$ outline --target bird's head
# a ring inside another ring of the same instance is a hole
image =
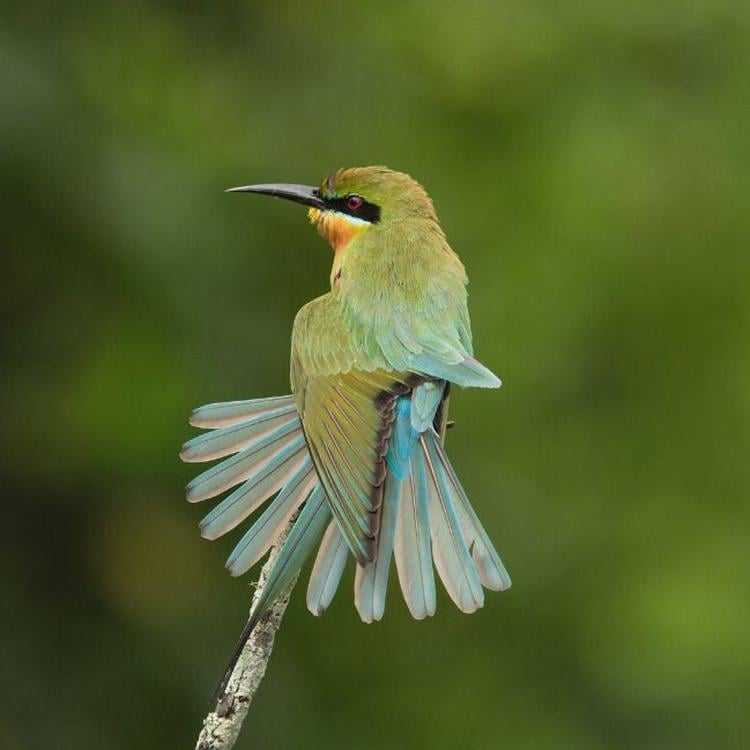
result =
[[[434,230],[439,230],[432,202],[423,187],[408,175],[379,166],[340,169],[333,172],[317,187],[293,184],[261,184],[232,188],[228,192],[244,192],[270,195],[309,206],[308,215],[320,234],[331,244],[335,254],[332,281],[336,278],[349,244],[362,233],[389,234],[392,238],[394,232],[419,230],[419,222],[425,222]]]

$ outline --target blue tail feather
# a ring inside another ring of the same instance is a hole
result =
[[[308,455],[303,441],[299,439],[296,451],[290,454],[288,450],[281,453],[271,462],[244,483],[227,497],[208,514],[200,522],[201,535],[207,539],[215,539],[233,529],[272,496],[280,490],[304,463]]]
[[[294,422],[297,429],[302,429],[294,403],[269,410],[252,416],[246,420],[202,434],[186,442],[181,449],[180,458],[185,462],[204,462],[224,457],[250,448],[279,426]]]
[[[294,475],[290,477],[282,490],[241,539],[228,558],[226,566],[232,576],[242,575],[261,559],[287,527],[294,514],[318,483],[309,455]]]
[[[394,475],[386,476],[376,557],[374,561],[364,567],[357,565],[355,580],[355,605],[363,622],[369,622],[381,620],[384,612],[389,572],[392,555],[396,520],[403,482]]]
[[[329,525],[322,540],[309,580],[306,600],[308,609],[314,615],[319,616],[328,608],[338,588],[349,554],[349,550],[336,522],[332,521]]]
[[[402,396],[396,401],[394,423],[392,428],[388,451],[386,457],[389,469],[396,478],[402,479],[409,474],[409,460],[418,436],[411,423],[411,414],[412,408],[410,396]]]
[[[417,477],[418,471],[414,463],[419,460],[418,452],[414,451],[411,457],[410,475],[403,481],[402,495],[397,517],[394,540],[394,554],[399,580],[404,598],[413,617],[420,619],[434,614],[436,607],[436,596],[430,538],[430,527],[428,506],[429,500],[426,492],[417,490]]]
[[[304,445],[304,438],[298,426],[293,421],[278,426],[264,436],[259,442],[214,466],[191,481],[187,487],[187,498],[189,502],[197,502],[217,496],[228,489],[263,472],[269,464],[278,465]]]
[[[227,402],[212,403],[196,408],[190,416],[189,422],[192,426],[211,429],[220,428],[250,419],[266,413],[280,407],[294,406],[294,398],[291,394],[286,396]]]

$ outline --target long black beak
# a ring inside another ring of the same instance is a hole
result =
[[[277,197],[320,209],[324,209],[326,205],[324,201],[320,196],[318,188],[309,186],[293,184],[280,184],[273,183],[269,184],[259,184],[230,188],[225,192],[239,192],[263,194]]]

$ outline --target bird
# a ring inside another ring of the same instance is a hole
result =
[[[329,291],[304,305],[295,316],[291,338],[290,395],[207,404],[193,411],[189,424],[209,430],[186,442],[179,455],[184,462],[221,461],[192,480],[185,488],[189,502],[202,502],[231,491],[200,523],[201,536],[213,540],[232,530],[272,498],[230,554],[226,564],[231,576],[243,575],[284,539],[218,688],[221,695],[250,634],[261,617],[290,586],[308,557],[318,548],[307,588],[306,605],[314,615],[321,615],[331,603],[350,557],[355,563],[354,603],[363,622],[381,620],[393,560],[405,604],[417,620],[436,613],[435,569],[448,595],[462,612],[472,613],[484,605],[483,588],[500,592],[511,587],[509,575],[470,502],[446,454],[444,443],[451,387],[499,388],[502,381],[474,357],[464,266],[447,241],[427,191],[409,175],[380,166],[335,169],[317,186],[268,182],[231,188],[227,192],[272,196],[306,206],[311,223],[334,250]]]

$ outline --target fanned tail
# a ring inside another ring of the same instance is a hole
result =
[[[185,443],[180,454],[186,463],[223,459],[187,485],[187,500],[196,503],[232,490],[201,522],[202,536],[213,540],[234,528],[276,494],[231,552],[226,565],[233,577],[244,574],[265,555],[297,516],[270,572],[262,594],[254,606],[216,693],[222,693],[246,641],[262,616],[286,590],[316,546],[320,543],[307,590],[307,609],[320,616],[332,602],[351,552],[330,507],[313,465],[292,395],[271,398],[210,404],[194,410],[190,424],[212,430]],[[440,438],[431,425],[443,395],[440,384],[427,382],[412,396],[399,397],[395,410],[383,490],[383,504],[375,561],[363,567],[358,565],[355,576],[355,605],[365,623],[383,618],[391,560],[395,563],[403,596],[412,615],[419,620],[436,612],[436,595],[433,564],[450,597],[462,611],[473,612],[484,604],[483,587],[503,591],[511,585],[509,576],[470,503],[446,455]]]

